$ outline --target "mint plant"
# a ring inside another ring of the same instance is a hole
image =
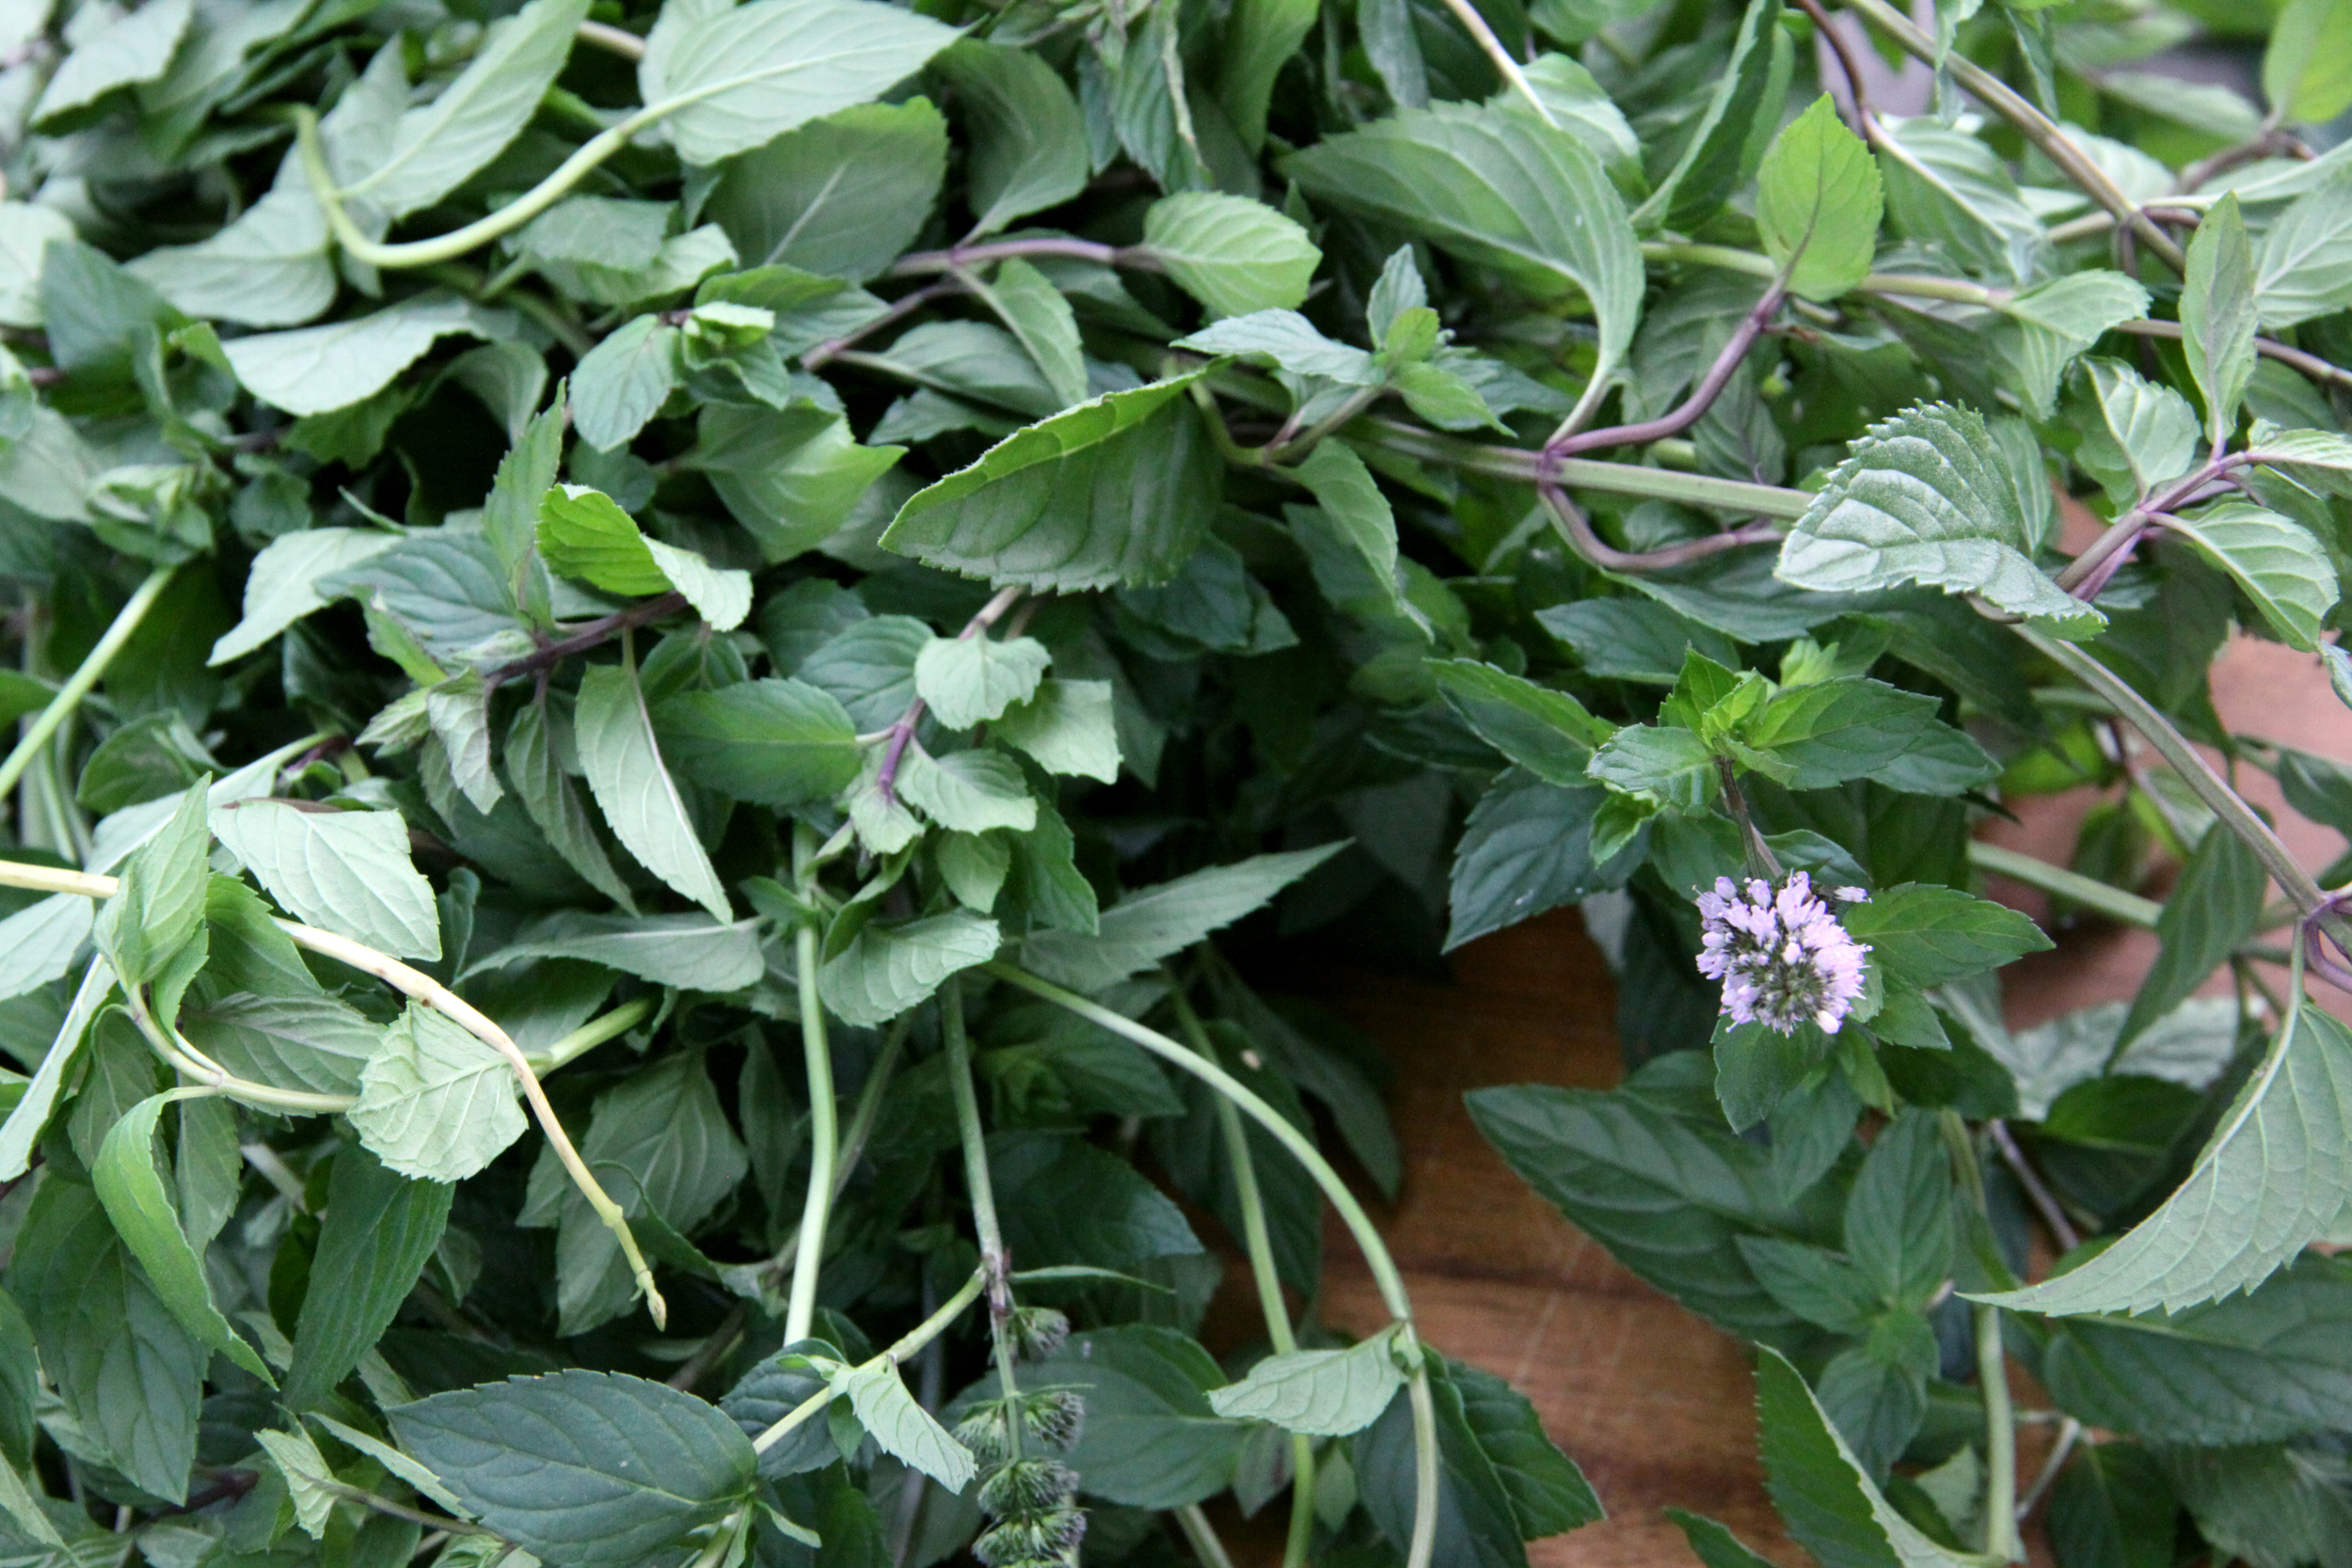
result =
[[[1789,1533],[1828,1568],[2001,1564],[2040,1528],[2062,1568],[2343,1564],[2352,1533],[2352,1272],[2328,1253],[2352,1199],[2352,1041],[2327,1001],[2352,984],[2351,863],[2299,865],[2237,785],[2261,769],[2299,813],[2352,835],[2352,768],[2220,722],[2205,672],[2236,631],[2300,649],[2352,700],[2340,628],[2352,304],[2350,6],[1939,4],[1931,31],[1883,0],[995,6],[850,0],[72,0],[0,16],[0,574],[8,581],[0,1042],[0,1537],[26,1563],[630,1565],[1229,1562],[1224,1509],[1279,1518],[1285,1563],[1512,1566],[1604,1505],[1509,1385],[1429,1342],[1370,1204],[1401,1180],[1377,1053],[1280,977],[1299,946],[1409,962],[1575,902],[1619,972],[1620,1089],[1482,1088],[1471,1111],[1514,1169],[1638,1275],[1754,1349],[1763,1466]],[[1998,971],[2049,937],[1980,892],[1991,873],[2161,939],[2137,999],[2011,1032]],[[1352,1342],[1317,1313],[1327,1205],[1367,1264],[1391,1321]],[[2017,800],[2102,789],[2065,865],[1973,836]],[[2263,101],[2135,68],[2200,31],[2256,71]],[[1202,1342],[1228,1242],[1263,1332]],[[1896,114],[1860,65],[1873,46],[1927,84],[1923,112]],[[1763,1561],[1718,1522],[1676,1514],[1709,1568]]]

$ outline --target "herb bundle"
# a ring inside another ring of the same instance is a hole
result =
[[[1376,1054],[1279,977],[1303,945],[1406,963],[1576,901],[1620,971],[1623,1088],[1478,1090],[1471,1110],[1511,1166],[1638,1275],[1756,1349],[1763,1464],[1790,1534],[1829,1568],[2001,1564],[2041,1528],[2062,1568],[2352,1562],[2352,1269],[2320,1253],[2352,1201],[2352,1038],[2314,997],[2352,982],[2351,865],[2301,867],[2233,785],[2260,768],[2300,813],[2352,834],[2352,768],[2220,724],[2205,673],[2233,630],[2287,643],[2352,679],[2333,643],[2352,483],[2352,155],[2323,128],[2352,106],[2352,6],[1942,0],[1931,32],[1885,0],[28,0],[0,9],[0,564],[11,608],[0,921],[0,1545],[22,1563],[609,1568],[1230,1561],[1208,1504],[1275,1514],[1286,1563],[1511,1566],[1603,1505],[1517,1392],[1426,1341],[1363,1196],[1399,1180]],[[1978,890],[1991,872],[2162,939],[2137,999],[2011,1033],[1996,972],[2049,939]],[[1327,1205],[1368,1265],[1393,1321],[1351,1344],[1316,1317]],[[2103,790],[2065,866],[1972,838],[2008,802]],[[2263,102],[2153,74],[2148,57],[2201,31],[2258,65]],[[1260,1308],[1241,1342],[1200,1338],[1227,1273]],[[1709,1568],[1764,1560],[1695,1513],[1677,1517]],[[2039,1474],[2019,1473],[2024,1422],[2056,1429]],[[2014,1407],[2012,1362],[2051,1406]]]

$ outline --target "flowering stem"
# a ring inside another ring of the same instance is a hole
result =
[[[1363,1254],[1384,1303],[1398,1323],[1399,1355],[1411,1369],[1408,1384],[1414,1420],[1418,1468],[1415,1522],[1405,1568],[1428,1568],[1435,1546],[1438,1479],[1435,1408],[1426,1368],[1402,1277],[1368,1213],[1311,1140],[1261,1097],[1219,1067],[1161,1033],[1076,993],[1007,963],[993,959],[981,967],[993,977],[1038,996],[1139,1045],[1157,1057],[1192,1074],[1234,1104],[1298,1159],[1337,1211]]]
[[[959,980],[951,976],[938,992],[947,1068],[964,1160],[967,1196],[971,1206],[986,1285],[993,1355],[1004,1398],[1018,1395],[1009,1327],[1012,1307],[1008,1250],[1003,1240],[972,1073],[970,1048]],[[1013,1459],[1020,1455],[1022,1434],[1018,1419],[1007,1422],[1009,1450]]]

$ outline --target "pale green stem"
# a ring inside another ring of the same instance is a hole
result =
[[[1270,454],[1279,462],[1294,462],[1303,458],[1324,439],[1354,420],[1382,395],[1385,387],[1359,388],[1351,393],[1327,416],[1296,436],[1282,442],[1279,450]]]
[[[1507,84],[1532,107],[1543,122],[1556,130],[1561,128],[1557,119],[1484,17],[1469,0],[1445,0],[1448,8],[1470,33]]]
[[[933,1314],[862,1366],[861,1370],[903,1364],[946,1329],[984,1291],[988,1275],[984,1268],[977,1269],[961,1289]],[[753,1440],[754,1450],[763,1453],[825,1408],[835,1395],[837,1381],[812,1395]]]
[[[619,27],[594,22],[582,22],[575,31],[578,40],[633,62],[642,60],[645,51],[644,40]]]
[[[577,1188],[619,1244],[657,1326],[666,1325],[666,1307],[623,1212],[596,1180],[556,1116],[529,1060],[501,1027],[432,976],[347,937],[278,918],[274,923],[297,945],[371,975],[423,1006],[437,1011],[505,1059],[548,1143]],[[0,885],[99,898],[112,897],[120,884],[115,877],[0,861]]]
[[[2122,923],[2153,930],[2164,906],[2022,852],[1972,839],[1966,849],[1968,860],[1980,869],[2070,900]]]
[[[534,1069],[543,1076],[566,1065],[592,1049],[628,1031],[653,1012],[656,1005],[653,997],[638,997],[581,1025],[530,1059]]]
[[[143,621],[175,574],[177,567],[158,566],[147,576],[77,668],[22,735],[14,748],[0,765],[0,799],[13,792],[27,768],[101,678]]]
[[[1232,1560],[1200,1505],[1195,1502],[1173,1511],[1179,1526],[1201,1568],[1234,1568]]]
[[[356,1098],[278,1088],[234,1076],[185,1044],[175,1032],[155,1018],[141,987],[125,988],[126,1006],[134,1022],[160,1058],[184,1077],[195,1080],[197,1087],[173,1091],[183,1096],[215,1094],[273,1111],[299,1114],[331,1114],[349,1110],[356,1102]]]
[[[1066,989],[999,960],[981,966],[991,976],[1035,994],[1143,1047],[1147,1051],[1200,1079],[1245,1112],[1298,1160],[1340,1214],[1364,1257],[1384,1303],[1398,1324],[1398,1346],[1411,1370],[1409,1379],[1418,1465],[1415,1521],[1406,1568],[1427,1568],[1434,1551],[1438,1496],[1436,1416],[1425,1362],[1402,1277],[1369,1215],[1311,1139],[1260,1096],[1217,1066],[1157,1031]]]
[[[1985,1556],[1989,1563],[2004,1567],[2017,1557],[2016,1481],[2016,1433],[2000,1325],[2000,1309],[1988,1305],[1978,1305],[1975,1309],[1978,1367],[1987,1424],[1987,1475],[1985,1511]]]
[[[966,1186],[987,1285],[993,1352],[1003,1398],[1012,1398],[1018,1394],[1015,1362],[1008,1325],[1012,1307],[1009,1278],[1009,1265],[994,1198],[982,1126],[972,1074],[971,1051],[959,980],[952,976],[939,990],[945,1047],[965,1168]],[[1007,1426],[1010,1455],[1020,1457],[1022,1433],[1017,1419]]]
[[[1810,492],[1634,465],[1581,458],[1565,458],[1554,461],[1551,472],[1563,487],[1671,500],[1702,507],[1789,520],[1801,517],[1817,498]],[[1542,454],[1526,449],[1471,441],[1375,417],[1359,422],[1357,428],[1366,444],[1396,453],[1531,483],[1536,481]]]
[[[679,105],[668,103],[642,109],[581,144],[564,163],[520,198],[467,226],[430,239],[390,244],[371,239],[351,218],[342,204],[346,192],[338,189],[327,165],[314,112],[305,105],[293,109],[298,151],[305,174],[339,244],[356,261],[382,269],[409,269],[450,261],[516,230],[564,198],[600,165],[625,148],[637,133],[656,122]]]
[[[1297,1345],[1272,1248],[1265,1210],[1245,1129],[1233,1102],[1218,1095],[1213,1100],[1235,1189],[1248,1253],[1273,1354],[1290,1354]],[[1311,1544],[1314,1517],[1314,1454],[1311,1440],[1303,1434],[1293,1434],[1294,1493],[1283,1568],[1304,1568]],[[1170,996],[1187,1043],[1204,1059],[1216,1063],[1220,1055],[1199,1015],[1171,973],[1168,977]]]
[[[2008,292],[1965,280],[1899,273],[1871,273],[1851,292],[1869,294],[1932,298],[1995,309],[2005,308],[2013,296]],[[1708,266],[1768,279],[1778,276],[1780,267],[1763,253],[1714,245],[1676,242],[1644,242],[1640,247],[1645,261]]]
[[[2130,721],[2217,817],[2252,848],[2280,890],[2306,916],[2325,904],[2326,896],[2267,826],[2213,768],[2169,720],[2132,687],[2082,649],[2019,625],[2013,628],[2024,639],[2114,705],[2118,713]]]
[[[787,1345],[807,1338],[812,1326],[837,1158],[837,1115],[822,1004],[818,994],[818,940],[815,927],[803,924],[796,934],[796,962],[811,1129],[811,1165],[799,1234],[784,1338]]]

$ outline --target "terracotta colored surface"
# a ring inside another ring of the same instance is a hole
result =
[[[1534,1546],[1531,1557],[1545,1568],[1686,1568],[1694,1561],[1661,1507],[1685,1505],[1722,1519],[1756,1546],[1792,1565],[1807,1560],[1778,1529],[1756,1462],[1751,1383],[1742,1349],[1640,1282],[1523,1187],[1479,1137],[1461,1103],[1466,1089],[1508,1082],[1608,1086],[1620,1075],[1613,1032],[1614,988],[1577,913],[1565,910],[1472,944],[1455,956],[1452,983],[1361,971],[1325,976],[1317,990],[1387,1049],[1401,1069],[1393,1108],[1406,1161],[1404,1196],[1381,1216],[1430,1341],[1505,1377],[1533,1401],[1553,1436],[1581,1462],[1612,1513],[1609,1521]],[[2216,671],[2216,702],[2232,727],[2352,762],[2352,714],[2337,703],[2312,657],[2242,639]],[[2092,1002],[2130,996],[2154,948],[2153,937],[2095,925],[2063,934],[2059,951],[2017,964],[2009,978],[2011,1022],[2021,1026]],[[1343,1231],[1330,1228],[1325,1310],[1333,1322],[1360,1332],[1377,1327],[1386,1317]],[[2089,796],[2029,802],[2024,825],[1998,824],[1991,837],[2061,860]],[[2314,869],[2342,852],[2342,838],[2286,813],[2268,779],[2246,769],[2247,794],[2274,810],[2289,846]],[[2009,885],[1994,891],[2035,910],[2039,896]]]

